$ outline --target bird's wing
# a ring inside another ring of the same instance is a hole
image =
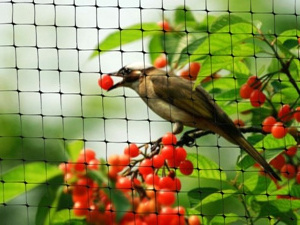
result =
[[[233,123],[231,119],[227,115],[216,103],[210,95],[200,86],[196,87],[193,91],[193,83],[180,77],[174,76],[166,77],[168,76],[153,76],[152,80],[155,93],[161,98],[179,108],[188,112],[195,117],[200,117],[205,119],[219,126],[229,130],[236,135],[240,135],[240,133]]]

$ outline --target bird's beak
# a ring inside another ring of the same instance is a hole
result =
[[[110,91],[116,88],[121,87],[122,87],[125,82],[125,80],[122,74],[120,74],[117,72],[113,73],[111,73],[107,75],[121,78],[121,81],[118,82],[108,89],[107,91]]]

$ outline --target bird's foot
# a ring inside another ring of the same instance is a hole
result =
[[[195,130],[192,130],[185,132],[177,143],[177,145],[181,146],[185,145],[190,147],[194,145],[196,138],[194,136],[195,133],[200,131],[197,129],[193,129]]]

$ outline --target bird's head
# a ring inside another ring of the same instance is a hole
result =
[[[109,91],[116,88],[121,87],[128,87],[134,89],[138,86],[140,78],[142,78],[146,76],[148,71],[155,69],[152,65],[148,65],[144,63],[133,63],[135,64],[130,64],[121,68],[120,70],[114,73],[108,75],[123,78],[119,82],[115,84],[110,88],[107,90]]]

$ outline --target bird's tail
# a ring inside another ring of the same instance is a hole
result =
[[[267,173],[273,177],[278,180],[282,180],[281,179],[278,175],[267,162],[257,150],[242,136],[235,138],[235,142],[243,149],[257,162],[264,168]]]

